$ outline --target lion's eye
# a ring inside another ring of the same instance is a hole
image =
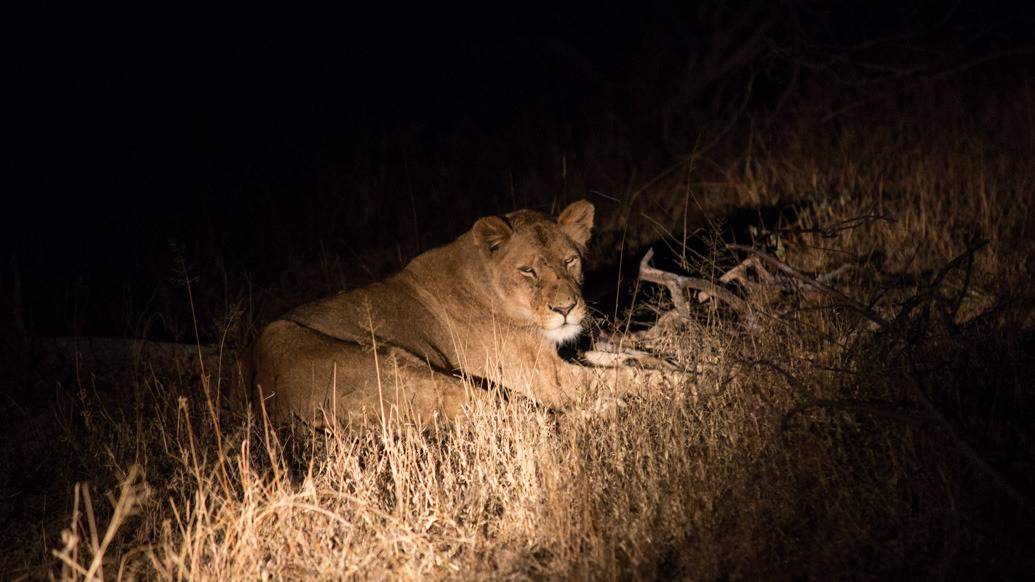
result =
[[[523,275],[532,278],[536,278],[536,271],[531,267],[525,266],[518,269]]]
[[[578,262],[578,257],[576,256],[571,256],[565,260],[565,265],[569,267],[573,266],[574,265]]]

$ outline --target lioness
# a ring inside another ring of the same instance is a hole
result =
[[[451,243],[418,255],[400,272],[379,283],[300,306],[265,327],[254,348],[255,384],[273,421],[286,421],[293,416],[322,425],[331,414],[354,424],[367,424],[397,415],[426,422],[437,416],[454,418],[471,398],[493,398],[493,393],[461,381],[460,375],[489,381],[544,406],[559,409],[573,402],[591,379],[604,373],[566,362],[557,353],[557,345],[575,339],[582,330],[587,308],[581,293],[583,257],[593,224],[594,208],[588,201],[578,201],[565,208],[556,219],[536,211],[524,210],[478,219],[470,230]]]

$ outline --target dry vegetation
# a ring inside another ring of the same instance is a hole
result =
[[[820,276],[863,308],[789,278],[777,293],[746,294],[750,315],[710,303],[693,303],[691,317],[659,328],[644,344],[686,369],[699,371],[695,384],[658,389],[604,413],[585,407],[561,416],[517,400],[473,411],[460,423],[419,432],[403,424],[370,434],[279,429],[229,413],[215,400],[230,374],[195,369],[175,373],[145,361],[123,386],[123,405],[113,404],[95,378],[80,378],[73,390],[60,391],[55,409],[65,433],[35,436],[67,449],[89,481],[67,488],[67,505],[42,524],[8,536],[4,566],[11,578],[48,572],[59,578],[263,579],[384,578],[753,578],[1020,577],[1030,572],[1035,481],[1032,298],[1034,97],[1029,86],[981,103],[941,107],[939,116],[922,117],[925,103],[878,118],[856,117],[821,124],[815,115],[765,130],[743,123],[713,150],[690,154],[655,179],[635,182],[603,216],[597,257],[638,256],[648,239],[693,275],[713,280],[743,257],[723,247],[724,221],[737,208],[788,207],[773,254],[810,277]],[[613,321],[611,305],[600,305],[599,333],[623,341],[672,307],[667,291],[642,283],[630,308]],[[245,334],[259,322],[229,318],[231,334]]]

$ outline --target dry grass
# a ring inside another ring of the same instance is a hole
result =
[[[260,420],[215,415],[203,395],[218,392],[186,376],[139,374],[133,386],[134,406],[110,407],[85,386],[68,414],[81,432],[78,445],[102,483],[121,483],[107,500],[86,485],[76,486],[61,543],[45,538],[17,572],[49,571],[58,578],[266,579],[417,578],[843,578],[1017,576],[1029,571],[1033,502],[1031,350],[1032,195],[1035,176],[1028,163],[1032,134],[1013,149],[991,142],[965,125],[919,128],[903,125],[802,128],[752,138],[751,150],[706,164],[695,158],[633,197],[630,206],[654,213],[675,250],[683,249],[682,214],[694,206],[720,221],[724,208],[792,202],[799,210],[782,257],[805,272],[823,274],[848,261],[858,266],[831,284],[894,324],[883,330],[823,294],[795,288],[755,305],[760,314],[750,325],[725,310],[701,304],[693,321],[660,332],[651,345],[681,365],[702,369],[695,385],[651,391],[609,414],[553,414],[516,401],[473,411],[460,423],[419,432],[405,425],[377,434],[272,429]],[[710,277],[733,258],[715,246],[709,253],[683,257],[697,273]],[[990,245],[939,277],[939,270],[979,237]],[[666,305],[664,298],[642,300],[630,316],[642,321]],[[860,215],[881,216],[839,231],[828,228]]]

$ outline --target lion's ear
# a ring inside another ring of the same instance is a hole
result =
[[[507,222],[498,216],[488,216],[480,219],[476,221],[472,229],[474,242],[480,249],[490,255],[497,251],[509,240],[513,233],[513,230]]]
[[[584,247],[590,238],[594,217],[594,206],[586,200],[580,200],[569,205],[561,212],[557,220],[560,229],[577,244]]]

